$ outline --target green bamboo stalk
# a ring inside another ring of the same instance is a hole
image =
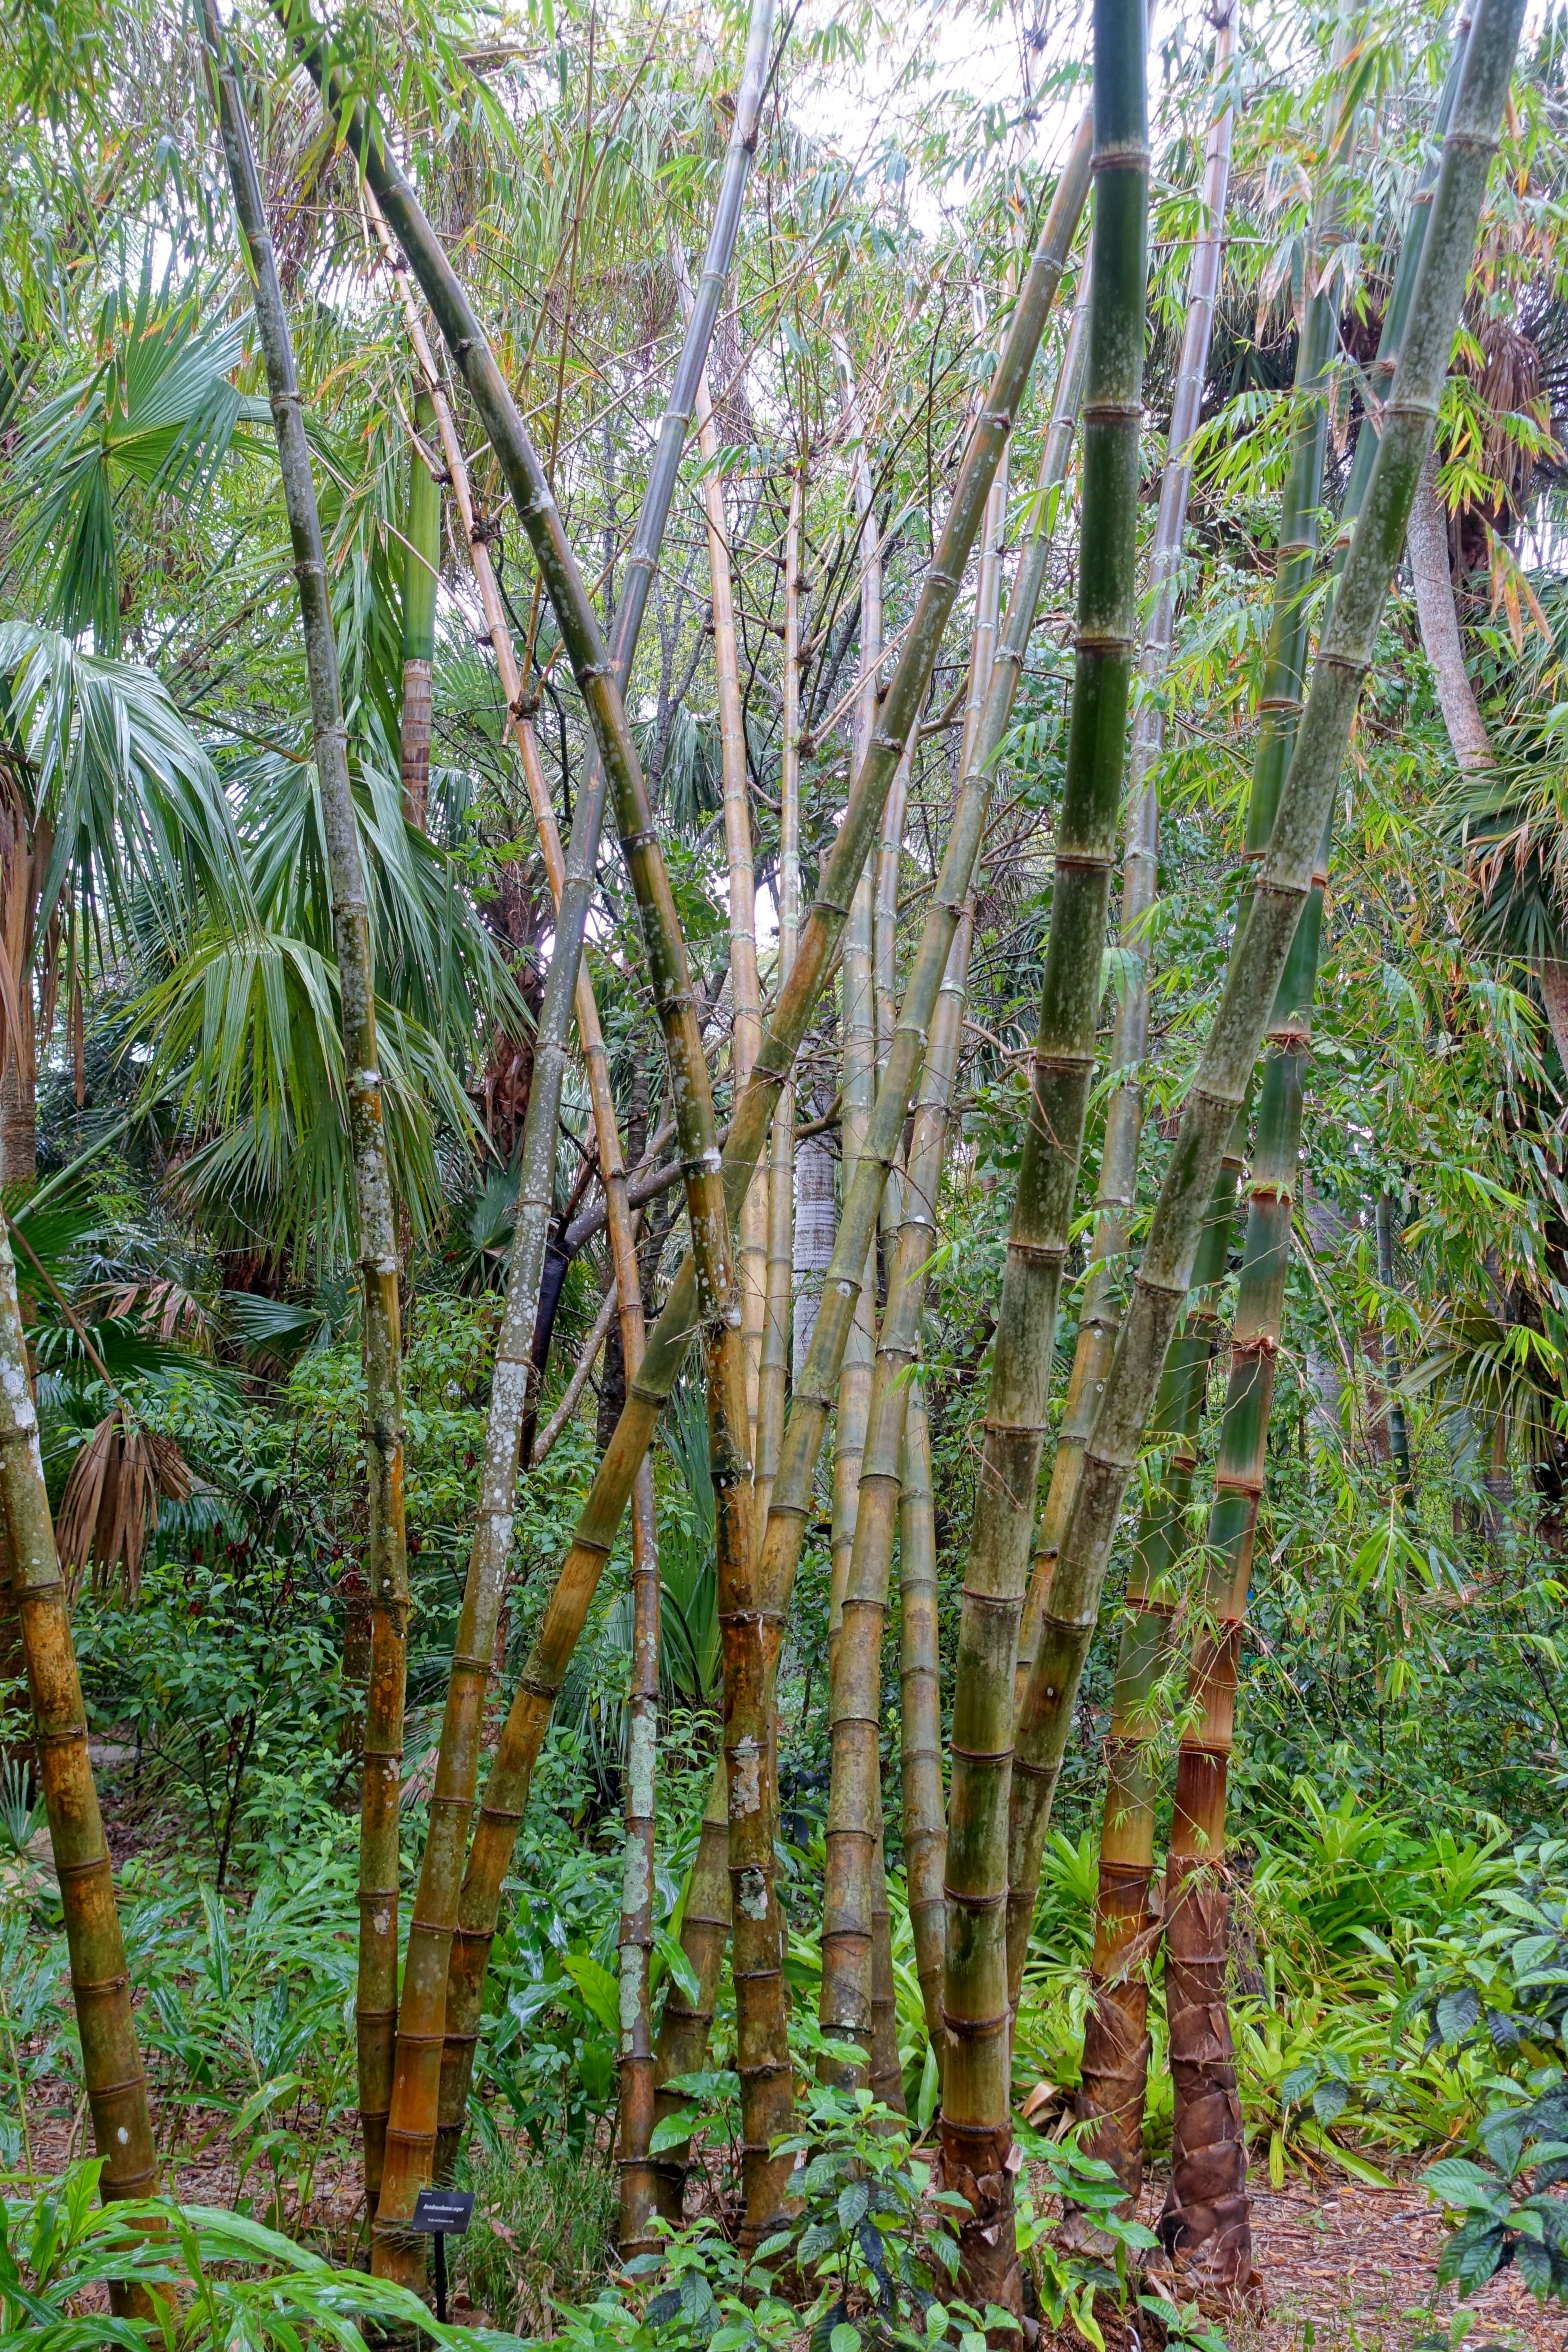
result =
[[[1395,1489],[1404,1510],[1415,1517],[1415,1493],[1407,1423],[1400,1387],[1402,1373],[1398,1342],[1389,1327],[1384,1311],[1382,1341],[1384,1381],[1388,1397],[1387,1412]],[[1379,1286],[1387,1293],[1394,1285],[1394,1201],[1386,1188],[1379,1193],[1375,1210],[1375,1234]]]
[[[1191,1280],[1204,1216],[1318,867],[1343,755],[1440,398],[1521,17],[1521,0],[1480,0],[1448,134],[1403,347],[1363,507],[1353,534],[1240,941],[1184,1115],[1100,1405],[1052,1584],[1052,1611],[1026,1694],[1015,1789],[1028,1789],[1039,1820],[1062,1755],[1120,1511],[1167,1349]]]
[[[759,1396],[758,1437],[753,1483],[755,1525],[764,1526],[782,1442],[790,1349],[794,1237],[795,1089],[782,1089],[770,1128],[766,1302]],[[805,465],[792,478],[784,547],[783,691],[778,902],[779,988],[787,981],[798,950],[800,925],[799,799],[800,732],[800,655],[802,623],[801,549],[805,497]]]
[[[8,1570],[31,1701],[37,1761],[66,1936],[71,1990],[82,2054],[83,2079],[105,2200],[146,2198],[158,2190],[158,2165],[108,1848],[89,1752],[86,1716],[39,1451],[38,1428],[8,1232],[0,1221],[0,1495]]]
[[[604,810],[605,761],[595,757],[582,783],[560,884],[554,946],[535,1037],[534,1073],[521,1159],[520,1203],[491,1391],[479,1510],[437,1758],[437,1780],[405,1975],[405,2023],[395,2086],[395,2179],[387,2220],[407,2218],[437,2150],[451,1940],[458,1913],[464,1853],[478,1778],[482,1715],[511,1538],[519,1440],[531,1385],[531,1342],[553,1195],[557,1120],[574,1003],[591,1057],[599,1024],[583,983],[582,950]],[[616,681],[628,675],[734,240],[759,122],[772,22],[772,0],[759,0],[751,21],[744,68],[709,244],[639,516],[609,651]],[[354,118],[373,193],[419,278],[438,323],[489,397],[478,403],[493,443],[509,454],[508,481],[515,498],[539,466],[466,299],[405,184]],[[613,1107],[595,1087],[596,1127],[618,1165]],[[388,2258],[411,2270],[416,2252],[400,2235]],[[639,1538],[639,1567],[647,1570],[652,1544]],[[519,718],[520,750],[531,748]],[[585,626],[597,636],[590,608]]]
[[[1015,1696],[1021,1702],[1037,1641],[1049,1580],[1100,1388],[1109,1364],[1135,1195],[1143,1107],[1142,1067],[1147,1052],[1150,1004],[1146,939],[1158,886],[1159,801],[1153,773],[1163,750],[1165,713],[1162,689],[1170,661],[1191,482],[1190,449],[1200,413],[1221,266],[1235,112],[1230,88],[1237,9],[1228,4],[1216,16],[1213,79],[1218,105],[1208,136],[1202,185],[1202,222],[1189,273],[1184,341],[1173,394],[1150,571],[1150,604],[1138,669],[1141,693],[1131,747],[1119,933],[1128,971],[1114,1025],[1110,1058],[1115,1083],[1108,1103],[1091,1248],[1062,1424],[1054,1458],[1019,1640]]]
[[[365,1559],[371,1612],[371,1665],[363,1741],[356,2031],[367,2196],[373,2213],[380,2192],[387,2114],[391,2104],[397,2003],[398,1831],[408,1597],[403,1496],[403,1415],[398,1262],[377,1055],[372,955],[323,551],[294,358],[238,78],[225,50],[214,0],[202,0],[205,36],[237,221],[246,250],[274,422],[299,590],[339,973],[340,1017],[350,1111],[363,1294],[369,1518]]]
[[[1088,138],[1080,131],[1060,181],[1005,339],[984,411],[972,431],[944,524],[882,706],[879,730],[853,787],[844,824],[818,877],[817,894],[747,1088],[732,1118],[722,1160],[732,1207],[737,1210],[762,1150],[775,1103],[835,958],[854,887],[877,833],[886,793],[921,709],[962,572],[1066,260],[1087,182]],[[441,2095],[442,2149],[454,2154],[466,2103],[485,1977],[505,1873],[552,1704],[616,1534],[635,1475],[694,1335],[695,1285],[689,1258],[676,1277],[587,1499],[502,1730],[476,1829],[452,1951]]]
[[[1013,1679],[1047,1407],[1052,1340],[1095,1053],[1095,1031],[1134,652],[1136,530],[1144,319],[1148,174],[1144,13],[1142,0],[1096,0],[1094,25],[1095,210],[1084,421],[1076,675],[1037,1040],[1001,1300],[960,1624],[951,1746],[943,2009],[947,2032],[941,2126],[943,2180],[969,2207],[959,2221],[959,2285],[970,2303],[1022,2315],[1022,2290],[1014,2229],[1005,1932],[1007,1791],[1012,1760]]]
[[[406,513],[403,593],[403,697],[401,720],[401,773],[405,818],[422,832],[426,830],[432,730],[432,680],[437,581],[440,562],[441,494],[424,453],[436,423],[435,406],[427,392],[418,393],[414,405],[416,439],[411,442],[409,495]]]
[[[1307,657],[1306,598],[1317,553],[1328,414],[1328,370],[1335,342],[1337,310],[1331,297],[1321,292],[1310,300],[1297,356],[1289,461],[1282,497],[1280,530],[1243,856],[1253,872],[1267,848],[1279,791],[1295,741]],[[1035,1579],[1038,1614],[1022,1650],[1016,1690],[1021,1718],[1032,1668],[1048,1620],[1053,1639],[1061,1638],[1049,1594],[1055,1560],[1074,1497],[1089,1423],[1104,1381],[1116,1328],[1112,1317],[1092,1339],[1079,1385],[1078,1362],[1068,1400],[1065,1457],[1044,1516]],[[1016,2001],[1026,1953],[1051,1792],[1035,1773],[1020,1733],[1019,1758],[1010,1804],[1009,1982]],[[1333,230],[1342,194],[1348,133],[1336,98],[1324,144],[1329,160],[1314,222],[1314,247],[1320,250]],[[1336,64],[1344,50],[1346,34],[1343,21],[1336,39]]]
[[[933,1493],[929,1426],[922,1382],[917,1374],[910,1382],[901,1449],[899,1536],[900,1609],[901,1820],[909,1902],[918,1978],[928,2032],[941,2068],[944,2059],[945,2032],[942,2016],[942,1972],[945,1919],[945,1790],[942,1768],[940,1634]]]
[[[841,1061],[840,1108],[841,1181],[847,1198],[863,1155],[878,1086],[875,904],[881,876],[873,877],[869,860],[857,885],[842,953],[840,1019]],[[830,1587],[827,1636],[830,1662],[838,1643],[845,1582],[848,1573],[875,1344],[874,1237],[859,1285],[838,1382],[835,1428],[830,1536]],[[853,447],[852,486],[860,553],[859,688],[855,707],[851,763],[858,770],[877,729],[883,630],[881,560],[865,425],[846,343],[836,334],[833,348],[843,395],[846,424]],[[897,822],[900,837],[906,762],[900,761],[884,812],[878,865],[885,863],[889,824]],[[998,462],[997,478],[1005,462],[1005,447]]]
[[[1166,1885],[1166,1987],[1175,2101],[1172,2178],[1160,2229],[1176,2263],[1202,2291],[1224,2294],[1246,2285],[1251,2275],[1250,2211],[1246,2193],[1246,2149],[1225,1988],[1229,1897],[1223,1865],[1229,1755],[1233,1747],[1237,1678],[1264,1480],[1274,1374],[1280,1338],[1330,848],[1331,812],[1310,893],[1269,1018],[1241,1281],[1209,1525],[1204,1622],[1194,1644],[1185,1723],[1178,1750],[1175,1802]],[[1378,369],[1385,383],[1398,358],[1429,216],[1427,203],[1415,209],[1379,341]],[[1371,472],[1371,462],[1348,487],[1352,525]],[[1438,111],[1445,121],[1458,88],[1452,62]]]
[[[663,2087],[671,2080],[700,2069],[704,2063],[731,1920],[728,1854],[728,1791],[722,1757],[713,1779],[684,1896],[679,1941],[698,1981],[695,1997],[688,1996],[673,1977],[667,1991],[656,2049],[656,2119],[660,2121],[684,2104],[679,2095]],[[678,2227],[682,2218],[683,2188],[689,2161],[689,2142],[668,2148],[657,2160],[657,2210],[663,2219]]]
[[[1152,1492],[1142,1514],[1119,1648],[1109,1737],[1089,2011],[1076,2114],[1088,2127],[1083,2146],[1115,2170],[1132,2210],[1142,2185],[1144,2108],[1149,2055],[1147,1959],[1159,1928],[1152,1906],[1157,1790],[1152,1752],[1160,1724],[1179,1566],[1187,1547],[1187,1525],[1210,1360],[1219,1329],[1214,1292],[1226,1273],[1247,1125],[1245,1108],[1236,1125],[1196,1255],[1194,1304],[1166,1361],[1154,1412],[1153,1430],[1170,1440],[1163,1477]],[[1095,2233],[1074,2214],[1068,2228],[1092,2243]]]
[[[904,1427],[923,1303],[960,1045],[973,912],[968,903],[955,924],[935,1007],[901,1190],[902,1205],[882,1328],[871,1382],[841,1605],[845,1625],[829,1647],[831,1771],[825,1876],[821,2023],[837,2041],[870,2045],[873,2009],[872,1874],[882,1815],[879,1765],[880,1659],[895,1527],[900,1510]],[[1079,299],[1064,351],[1052,420],[1045,440],[1033,506],[1034,528],[1014,585],[1002,645],[995,645],[994,581],[982,575],[978,603],[980,659],[973,663],[963,786],[952,832],[968,875],[983,837],[994,775],[1041,592],[1082,386],[1087,305]],[[916,1945],[934,1923],[931,1886],[921,1885]],[[923,1002],[904,1011],[905,1023],[925,1011]],[[983,667],[987,690],[975,692],[974,677]],[[922,1858],[931,1852],[930,1833],[921,1833]]]

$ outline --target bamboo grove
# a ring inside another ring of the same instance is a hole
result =
[[[114,2238],[115,2325],[155,2329],[182,2144],[218,2076],[175,2032],[195,1963],[148,1975],[184,1902],[227,1954],[239,1921],[311,1916],[275,2019],[322,1972],[316,2024],[257,2044],[237,2179],[302,2167],[271,2218],[306,2237],[331,2146],[366,2312],[422,2316],[434,2290],[422,2191],[511,2180],[559,2147],[614,2185],[602,2266],[671,2326],[708,2226],[735,2252],[737,2344],[776,2294],[856,2344],[900,2341],[879,2231],[900,2148],[943,2273],[913,2326],[1003,2343],[1092,2313],[1146,2256],[1173,2328],[1261,2306],[1254,2200],[1302,2151],[1363,2179],[1451,2021],[1520,2055],[1507,2172],[1472,2050],[1464,2113],[1420,2145],[1482,2147],[1486,2196],[1540,2164],[1531,2223],[1481,2203],[1458,2242],[1562,2294],[1550,2036],[1435,1974],[1434,1937],[1367,1928],[1396,2055],[1376,2097],[1256,1961],[1306,1818],[1479,1823],[1465,1887],[1538,1906],[1556,1867],[1567,1272],[1563,764],[1563,47],[1515,0],[1165,13],[1116,0],[1069,12],[532,5],[492,11],[70,5],[6,33],[14,188],[0,231],[1,1464],[5,1788],[24,1909],[46,1838],[85,2116]],[[810,2216],[832,2131],[850,2132],[839,2256]]]

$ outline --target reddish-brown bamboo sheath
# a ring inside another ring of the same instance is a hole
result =
[[[32,1708],[39,1773],[66,1934],[72,1994],[82,2053],[83,2077],[105,2199],[135,2199],[156,2193],[158,2168],[109,1853],[89,1755],[86,1717],[39,1451],[38,1432],[9,1236],[0,1223],[0,1506]]]
[[[1014,2231],[1009,2021],[1005,1923],[1014,1674],[1047,1405],[1051,1340],[1088,1102],[1135,641],[1135,545],[1143,341],[1148,165],[1143,0],[1098,0],[1094,11],[1095,201],[1084,418],[1076,672],[1039,1024],[996,1334],[955,1662],[947,1847],[942,2161],[945,2183],[966,2200],[959,2223],[960,2285],[972,2304],[1021,2315],[1021,2281]]]
[[[819,875],[816,898],[724,1148],[725,1179],[737,1211],[761,1153],[777,1097],[832,964],[856,881],[877,834],[890,781],[920,712],[965,561],[982,517],[999,448],[1011,426],[1083,202],[1088,157],[1087,136],[1074,145],[1012,319],[984,412],[972,432],[937,548],[921,583],[905,644],[882,704],[880,729],[852,789],[844,823]],[[466,2104],[472,2051],[502,1883],[545,1727],[652,1433],[694,1334],[695,1284],[689,1259],[667,1298],[555,1584],[497,1750],[465,1879],[459,1928],[453,1941],[441,2102],[442,2131],[453,2146]]]
[[[404,815],[420,830],[426,830],[432,735],[432,681],[437,578],[440,562],[441,492],[420,444],[435,426],[435,410],[428,393],[421,393],[416,399],[415,425],[420,440],[411,440],[409,493],[406,515],[403,601],[403,697],[400,745]]]
[[[837,1642],[829,1643],[831,1772],[825,1874],[821,2023],[838,2041],[871,2046],[874,2009],[873,1885],[882,1812],[879,1764],[881,1648],[894,1536],[900,1505],[905,1417],[918,1343],[962,1027],[972,915],[957,916],[934,1012],[901,1190],[901,1211],[861,1443]],[[1085,310],[1079,305],[1064,352],[1052,425],[1046,437],[1034,504],[1035,528],[1016,578],[1002,643],[995,645],[997,550],[982,568],[962,788],[937,902],[952,915],[951,890],[963,901],[985,823],[994,773],[1041,592],[1081,383]],[[933,1849],[929,1823],[917,1832],[918,1859],[910,1858],[911,1915],[918,1909],[917,1950],[930,1975],[933,1955],[920,1945],[935,1924],[932,1891],[924,1875]],[[904,1020],[927,1018],[927,1003],[912,989]]]
[[[1236,10],[1228,4],[1217,15],[1214,75],[1218,107],[1208,137],[1201,194],[1201,224],[1189,274],[1184,341],[1172,407],[1150,570],[1151,600],[1138,668],[1142,697],[1135,717],[1130,758],[1119,933],[1126,971],[1110,1055],[1116,1081],[1107,1107],[1094,1231],[1062,1423],[1055,1454],[1019,1642],[1016,1694],[1020,1701],[1033,1658],[1049,1578],[1099,1389],[1110,1359],[1136,1185],[1142,1113],[1142,1066],[1147,1049],[1150,1000],[1146,931],[1157,890],[1159,814],[1154,775],[1164,738],[1163,681],[1170,659],[1191,478],[1190,445],[1198,424],[1223,249],[1234,115],[1230,91]]]
[[[1521,0],[1480,0],[1449,131],[1402,352],[1364,502],[1352,541],[1241,938],[1183,1117],[1094,1424],[1052,1584],[1051,1613],[1026,1695],[1015,1785],[1047,1791],[1059,1768],[1119,1515],[1171,1339],[1190,1284],[1202,1225],[1237,1108],[1243,1100],[1303,908],[1311,893],[1349,733],[1441,395],[1521,17]]]
[[[391,2100],[397,2002],[398,1825],[408,1604],[403,1491],[403,1412],[397,1255],[376,1046],[373,968],[355,814],[349,779],[335,643],[318,514],[291,343],[237,75],[226,56],[214,0],[204,0],[204,27],[236,211],[248,261],[298,581],[339,976],[340,1015],[353,1159],[363,1302],[369,1519],[365,1561],[371,1612],[371,1667],[363,1730],[359,1897],[361,1920],[356,2010],[360,2098],[368,2197],[373,2211],[379,2195],[386,2120]]]

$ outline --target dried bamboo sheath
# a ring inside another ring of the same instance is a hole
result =
[[[386,2121],[391,2101],[397,2000],[398,1825],[408,1604],[403,1491],[403,1417],[397,1255],[377,1061],[373,969],[355,814],[349,780],[335,644],[321,533],[293,352],[239,84],[225,53],[214,0],[204,0],[205,37],[216,89],[223,147],[252,278],[254,302],[275,425],[299,590],[339,973],[340,1012],[354,1169],[363,1297],[369,1485],[366,1567],[371,1609],[371,1667],[363,1730],[359,1897],[361,1921],[356,2011],[360,2104],[371,2208],[379,2195]]]

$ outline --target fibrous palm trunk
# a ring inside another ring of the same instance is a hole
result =
[[[132,2009],[132,1994],[108,1850],[88,1747],[88,1727],[39,1451],[38,1426],[8,1233],[0,1223],[0,1496],[8,1575],[30,1696],[39,1774],[63,1920],[87,2099],[105,2199],[137,2199],[157,2192],[158,2169],[145,2077]]]
[[[1060,273],[1087,177],[1087,140],[1079,140],[1059,185],[1012,320],[984,413],[971,434],[947,515],[882,706],[880,728],[853,786],[844,823],[819,875],[816,896],[748,1087],[732,1119],[722,1160],[731,1203],[737,1210],[762,1151],[780,1089],[786,1080],[841,938],[853,888],[879,830],[885,799],[910,733],[916,725],[962,572]],[[503,1879],[545,1727],[654,1427],[687,1354],[696,1322],[695,1276],[689,1258],[680,1269],[649,1338],[644,1360],[558,1575],[497,1749],[467,1873],[447,1993],[447,2064],[443,2069],[442,2126],[455,2137],[466,2103],[472,2049]],[[762,1594],[772,1616],[779,1604],[765,1583]]]
[[[1120,1511],[1168,1349],[1190,1285],[1205,1213],[1306,903],[1310,899],[1346,744],[1441,394],[1520,25],[1521,0],[1480,0],[1444,155],[1404,348],[1384,417],[1383,434],[1261,864],[1226,986],[1184,1113],[1092,1429],[1052,1583],[1051,1610],[1027,1691],[1019,1738],[1037,1788],[1049,1784],[1059,1768]]]
[[[929,1017],[930,1036],[900,1191],[901,1206],[880,1339],[876,1351],[837,1641],[829,1653],[831,1770],[825,1874],[821,2023],[838,2041],[871,2047],[874,2005],[873,1895],[883,1816],[879,1763],[881,1654],[894,1536],[901,1503],[906,1423],[929,1265],[935,1244],[936,1212],[960,1044],[973,916],[966,900],[988,811],[995,763],[1007,728],[1043,583],[1081,383],[1084,310],[1079,305],[1065,349],[1051,429],[1046,438],[1034,504],[1035,528],[1014,585],[1003,644],[996,646],[1002,522],[993,496],[990,539],[977,584],[977,626],[963,743],[963,784],[950,837],[951,874],[945,872],[934,903],[953,921],[946,967],[931,1014],[922,998],[905,1004],[905,1019]],[[925,1742],[935,1732],[921,1666],[914,1670],[921,1715],[905,1817],[913,1796],[917,1821],[910,1860],[911,1916],[922,1979],[935,1987],[942,1880],[931,1870],[942,1841],[940,1759],[933,1784]],[[934,1534],[911,1527],[909,1536],[921,1560],[934,1551]],[[929,1505],[929,1462],[917,1463],[917,1483]],[[956,890],[961,905],[955,915],[947,890]]]
[[[359,1886],[360,1928],[356,2017],[360,2101],[368,2204],[376,2210],[391,2096],[397,2006],[400,1784],[409,1601],[404,1518],[400,1307],[395,1215],[387,1163],[375,1028],[374,974],[355,812],[350,783],[331,602],[294,356],[238,79],[226,58],[214,0],[204,0],[205,37],[216,89],[222,142],[250,273],[298,581],[339,975],[340,1013],[353,1160],[363,1307],[369,1521],[365,1557],[371,1618],[371,1664],[363,1727]]]
[[[406,513],[403,593],[403,689],[400,749],[404,815],[408,823],[426,831],[432,736],[432,679],[437,580],[440,562],[441,493],[425,453],[436,423],[434,404],[427,390],[416,394],[414,418],[416,438],[411,441],[409,495]]]
[[[959,2226],[960,2285],[969,2302],[1021,2315],[1021,2284],[1014,2224],[1005,1916],[1007,1795],[1012,1759],[1015,1659],[1027,1580],[1056,1314],[1095,1055],[1095,1030],[1135,644],[1135,546],[1144,315],[1148,163],[1142,0],[1098,0],[1094,12],[1095,201],[1084,421],[1076,671],[1040,1017],[993,1358],[992,1379],[964,1581],[955,1673],[947,1840],[942,2163],[945,2184],[966,2200]]]
[[[1020,1701],[1036,1648],[1049,1579],[1099,1390],[1110,1358],[1135,1194],[1142,1118],[1142,1069],[1149,1030],[1148,927],[1157,890],[1159,813],[1155,772],[1164,743],[1163,681],[1168,668],[1179,590],[1181,556],[1191,482],[1190,446],[1198,423],[1223,251],[1234,117],[1230,88],[1236,11],[1227,4],[1215,19],[1214,79],[1218,106],[1208,136],[1201,194],[1201,225],[1189,273],[1184,334],[1173,402],[1150,569],[1150,604],[1139,662],[1143,698],[1136,714],[1131,748],[1119,932],[1126,969],[1110,1052],[1115,1083],[1107,1108],[1093,1237],[1062,1424],[1052,1467],[1019,1643],[1016,1693]]]

